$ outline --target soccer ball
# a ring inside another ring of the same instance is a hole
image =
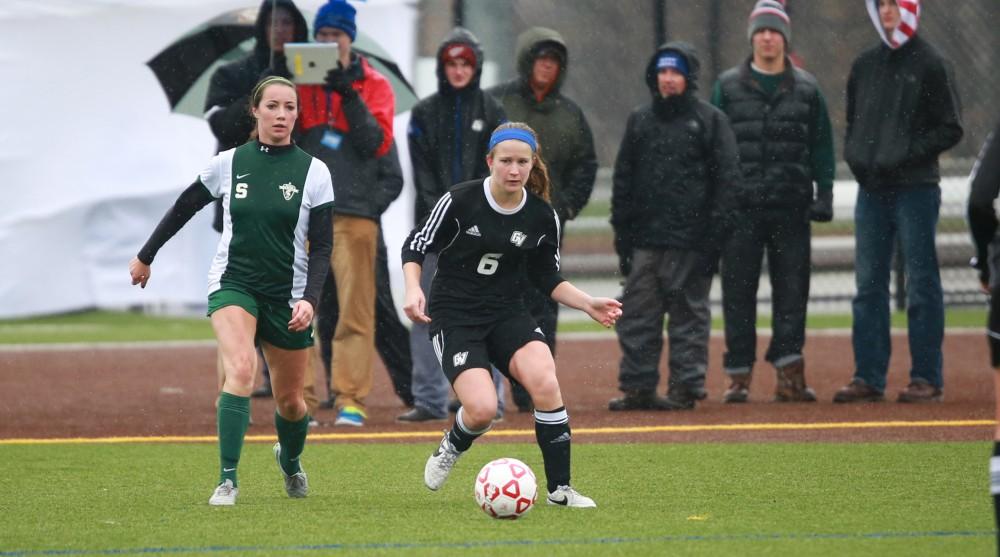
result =
[[[480,471],[475,481],[475,499],[480,508],[489,516],[500,519],[516,519],[528,512],[534,505],[537,495],[537,485],[534,473],[525,463],[513,458],[502,458],[487,463]]]

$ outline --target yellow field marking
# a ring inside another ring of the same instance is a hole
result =
[[[721,431],[795,431],[849,429],[963,427],[976,427],[995,426],[996,422],[992,420],[949,420],[945,421],[893,421],[802,423],[762,423],[651,426],[584,428],[573,428],[574,435],[675,433]],[[0,439],[0,445],[94,444],[129,443],[171,443],[216,442],[217,436],[108,437],[92,438],[66,438],[38,439],[26,438]],[[310,441],[358,441],[437,438],[441,435],[440,431],[390,431],[386,432],[330,433],[313,433],[308,436]],[[505,430],[490,431],[490,437],[534,436],[534,429],[521,429]],[[252,442],[275,442],[275,435],[248,435],[244,440]]]

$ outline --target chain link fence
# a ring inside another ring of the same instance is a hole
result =
[[[564,270],[575,278],[615,282],[616,263],[608,224],[610,173],[629,111],[650,99],[643,79],[644,65],[658,44],[666,40],[686,40],[696,46],[703,66],[698,85],[700,97],[706,98],[718,74],[750,56],[747,22],[754,0],[546,0],[421,0],[421,54],[430,57],[456,16],[481,39],[491,71],[484,73],[483,86],[512,77],[515,71],[514,44],[519,32],[536,25],[554,28],[564,36],[570,53],[569,71],[563,91],[584,109],[593,130],[602,170],[591,203],[578,220],[569,223],[564,250]],[[982,303],[976,275],[967,265],[973,252],[964,215],[968,189],[967,178],[980,146],[1000,117],[995,95],[1000,91],[1000,74],[993,63],[1000,58],[1000,4],[995,0],[923,0],[919,32],[953,63],[963,110],[965,133],[962,142],[942,157],[942,206],[937,241],[947,305]],[[824,1],[786,0],[792,23],[791,49],[806,69],[815,75],[826,98],[834,128],[837,157],[841,158],[845,123],[845,88],[850,66],[859,53],[880,41],[862,0]],[[845,164],[839,163],[835,191],[835,222],[814,226],[811,310],[845,312],[855,292],[853,266],[853,209],[857,188]],[[762,310],[768,311],[769,287],[765,276],[761,282]],[[897,276],[892,285],[900,300],[905,281]],[[713,300],[718,303],[718,287],[713,289]]]

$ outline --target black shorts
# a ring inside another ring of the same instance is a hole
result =
[[[489,369],[492,363],[505,376],[512,380],[509,371],[509,363],[516,351],[528,343],[535,340],[545,342],[545,337],[534,320],[529,315],[516,315],[487,325],[456,327],[445,327],[433,334],[431,338],[434,349],[443,370],[450,383],[454,383],[459,374],[468,369],[479,368]]]

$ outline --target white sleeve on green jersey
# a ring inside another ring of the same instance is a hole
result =
[[[326,164],[313,157],[306,179],[304,198],[303,202],[306,207],[310,209],[334,202],[334,195],[331,174]]]
[[[218,198],[222,197],[224,192],[229,191],[232,178],[232,160],[235,149],[230,149],[214,156],[205,168],[199,173],[199,180],[205,187],[213,197]]]

